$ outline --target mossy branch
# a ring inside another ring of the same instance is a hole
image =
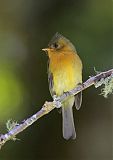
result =
[[[37,113],[33,115],[29,118],[23,121],[19,124],[17,122],[9,121],[8,121],[6,125],[7,125],[8,132],[5,134],[1,134],[0,137],[0,149],[7,141],[11,140],[15,140],[16,139],[16,135],[23,131],[35,122],[40,118],[45,115],[47,114],[55,108],[57,108],[61,107],[61,103],[68,97],[74,95],[75,95],[80,92],[93,85],[95,85],[95,88],[99,87],[103,84],[105,85],[103,89],[101,94],[105,96],[103,97],[107,97],[109,94],[113,93],[113,69],[107,71],[99,73],[95,76],[90,77],[89,79],[82,84],[70,91],[65,93],[61,96],[59,97],[55,97],[54,101],[52,102],[45,102],[41,109]]]

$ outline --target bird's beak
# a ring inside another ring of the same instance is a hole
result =
[[[48,48],[43,48],[45,49],[41,49],[46,52],[47,50],[48,52]]]
[[[45,48],[41,50],[45,51],[47,54],[50,49],[48,48],[47,48]]]
[[[43,48],[45,49],[41,49],[47,53],[45,54],[48,54],[54,51],[53,50],[52,48]]]

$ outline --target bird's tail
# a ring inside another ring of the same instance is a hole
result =
[[[76,138],[75,125],[74,127],[73,113],[72,109],[74,101],[74,97],[71,97],[71,98],[65,101],[62,107],[62,111],[63,123],[63,137],[67,140],[71,138],[71,139],[75,139]]]

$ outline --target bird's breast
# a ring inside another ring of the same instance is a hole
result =
[[[49,69],[53,76],[53,91],[55,91],[55,92],[58,96],[62,94],[64,94],[62,93],[70,90],[74,88],[77,84],[82,82],[82,65],[79,57],[75,55],[70,55],[68,56],[64,55],[60,55],[62,56],[52,57],[50,60]]]

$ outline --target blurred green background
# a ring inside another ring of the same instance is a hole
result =
[[[112,1],[102,0],[104,1],[98,0],[49,0],[9,0],[0,1],[0,133],[5,133],[6,129],[5,125],[7,120],[10,119],[16,120],[20,122],[34,113],[39,110],[45,101],[46,100],[51,100],[51,98],[48,87],[46,63],[48,58],[41,50],[42,48],[46,47],[50,39],[57,31],[71,40],[75,46],[83,62],[84,69],[83,70],[83,80],[87,80],[88,76],[94,75],[94,67],[100,71],[104,71],[113,67],[113,50],[112,31],[113,27],[112,22]],[[111,160],[113,155],[112,154],[113,150],[112,146],[113,142],[112,129],[113,96],[111,95],[107,100],[100,95],[100,89],[95,89],[92,87],[83,92],[83,101],[82,108],[78,111],[74,110],[75,123],[76,125],[77,139],[74,141],[71,140],[67,141],[62,138],[62,123],[61,114],[57,114],[57,110],[53,110],[50,114],[40,119],[33,125],[17,136],[20,140],[15,142],[9,141],[0,151],[0,160],[78,160]]]

